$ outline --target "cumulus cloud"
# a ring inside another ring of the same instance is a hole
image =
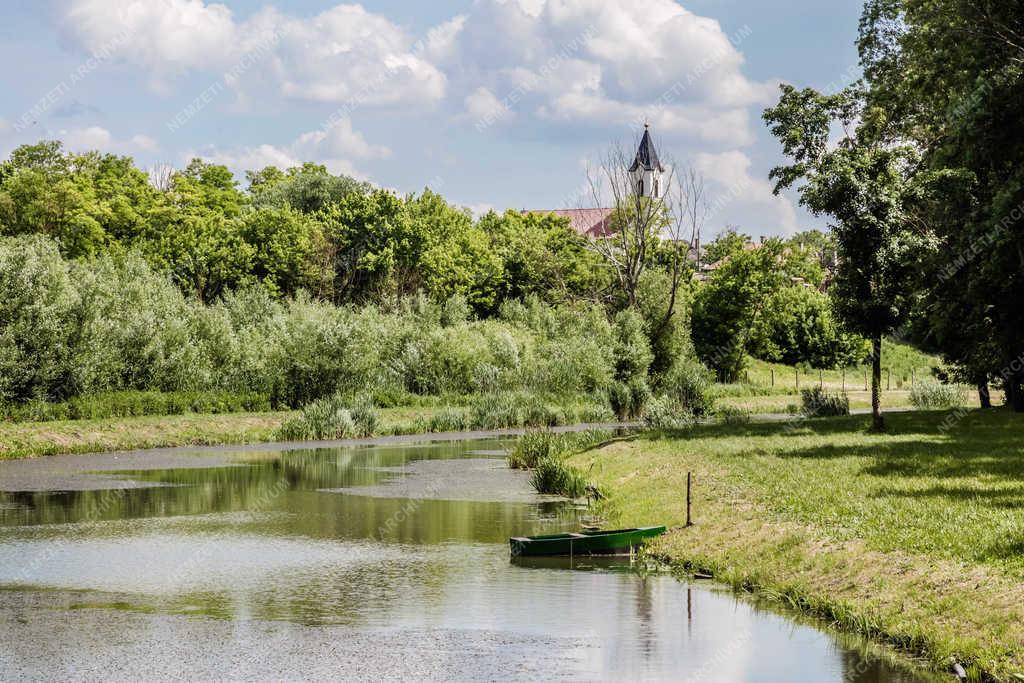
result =
[[[64,146],[70,151],[78,153],[93,151],[104,153],[127,155],[143,152],[153,152],[159,149],[158,143],[151,137],[139,134],[126,139],[116,138],[108,129],[98,126],[87,126],[89,127],[71,128],[58,130],[53,136],[63,142]]]
[[[511,108],[497,97],[488,88],[480,87],[464,99],[466,117],[477,122],[481,126],[487,125],[512,118],[513,114]]]
[[[202,71],[223,74],[228,85],[238,88],[258,87],[267,81],[285,97],[336,103],[356,99],[361,103],[436,102],[445,95],[446,76],[430,62],[430,55],[444,55],[462,26],[456,19],[437,28],[420,44],[389,19],[369,12],[359,5],[340,4],[310,18],[297,18],[268,7],[241,21],[225,5],[199,0],[69,0],[64,25],[66,33],[87,52],[113,51],[117,59],[145,67],[159,90],[183,72]]]
[[[745,145],[753,140],[748,108],[771,100],[778,82],[755,82],[743,75],[744,57],[738,47],[750,29],[728,36],[716,20],[696,15],[673,0],[635,0],[628,3],[603,0],[481,0],[462,24],[450,57],[443,63],[453,87],[462,87],[481,103],[480,91],[492,92],[506,108],[526,110],[548,120],[609,125],[634,124],[647,118],[664,131],[692,135],[704,140]]]
[[[725,215],[741,222],[740,229],[759,234],[790,235],[798,230],[797,214],[793,205],[787,197],[773,195],[771,183],[751,174],[752,160],[740,150],[733,150],[722,153],[703,153],[696,156],[692,165],[713,185],[711,198],[712,222],[720,222],[720,218]]]
[[[349,119],[341,119],[328,129],[305,132],[290,144],[282,145],[263,144],[232,149],[211,148],[200,152],[190,152],[182,156],[184,161],[197,156],[213,163],[223,164],[239,175],[249,170],[258,170],[271,165],[283,168],[298,166],[305,162],[312,161],[325,165],[332,173],[349,175],[361,179],[367,178],[354,167],[353,160],[388,157],[392,151],[386,147],[370,144],[361,134],[354,130]]]

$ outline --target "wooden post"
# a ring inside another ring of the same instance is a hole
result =
[[[886,384],[886,390],[889,391],[891,390],[891,368],[887,368],[886,371],[887,375]]]
[[[770,377],[771,387],[775,387],[775,372],[774,368],[770,368]]]
[[[800,387],[799,380],[799,369],[797,368],[795,370],[796,384],[796,388],[798,391]]]
[[[865,391],[869,390],[868,372],[865,368],[864,373],[864,383]]]
[[[823,389],[823,370],[819,368],[819,387]]]
[[[687,485],[686,508],[686,526],[688,527],[692,526],[691,508],[692,500],[692,472],[687,472]]]
[[[841,373],[842,371],[842,392],[845,393],[846,391],[846,372],[845,367],[843,367]]]

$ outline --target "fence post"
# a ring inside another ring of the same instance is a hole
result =
[[[823,370],[819,368],[819,387],[823,389]]]
[[[845,393],[846,391],[846,370],[844,366],[841,371],[842,375],[842,392]]]
[[[686,512],[686,526],[688,527],[692,526],[691,508],[692,498],[691,489],[692,491],[692,473],[688,471],[687,476]]]
[[[799,369],[795,368],[796,385],[796,389],[799,390],[800,387],[799,382]]]
[[[864,371],[864,390],[867,391],[869,390],[868,376],[868,372],[866,368]]]
[[[886,371],[887,375],[886,386],[886,390],[889,391],[891,390],[891,368],[887,368]]]
[[[773,387],[774,389],[775,383],[775,372],[774,368],[770,368],[770,377],[771,387]]]

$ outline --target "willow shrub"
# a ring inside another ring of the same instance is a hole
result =
[[[504,304],[497,320],[467,320],[458,301],[435,303],[421,297],[357,309],[316,301],[304,295],[281,302],[259,288],[237,290],[208,305],[186,296],[163,274],[153,270],[141,257],[131,254],[109,255],[86,261],[63,261],[53,241],[37,236],[0,239],[0,388],[0,405],[58,401],[117,391],[208,392],[268,396],[275,407],[299,407],[333,395],[386,397],[390,403],[426,396],[443,397],[520,392],[558,398],[558,406],[583,396],[606,396],[618,369],[649,362],[631,320],[627,345],[599,306],[550,306],[535,299]],[[486,423],[555,422],[555,413],[546,405],[493,406],[475,414]]]

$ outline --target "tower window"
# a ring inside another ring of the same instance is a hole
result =
[[[660,194],[660,179],[655,178],[654,183],[654,195],[653,193],[654,198],[658,198]]]
[[[638,195],[642,197],[643,195],[644,197],[644,183],[643,179],[641,179],[638,184]]]

